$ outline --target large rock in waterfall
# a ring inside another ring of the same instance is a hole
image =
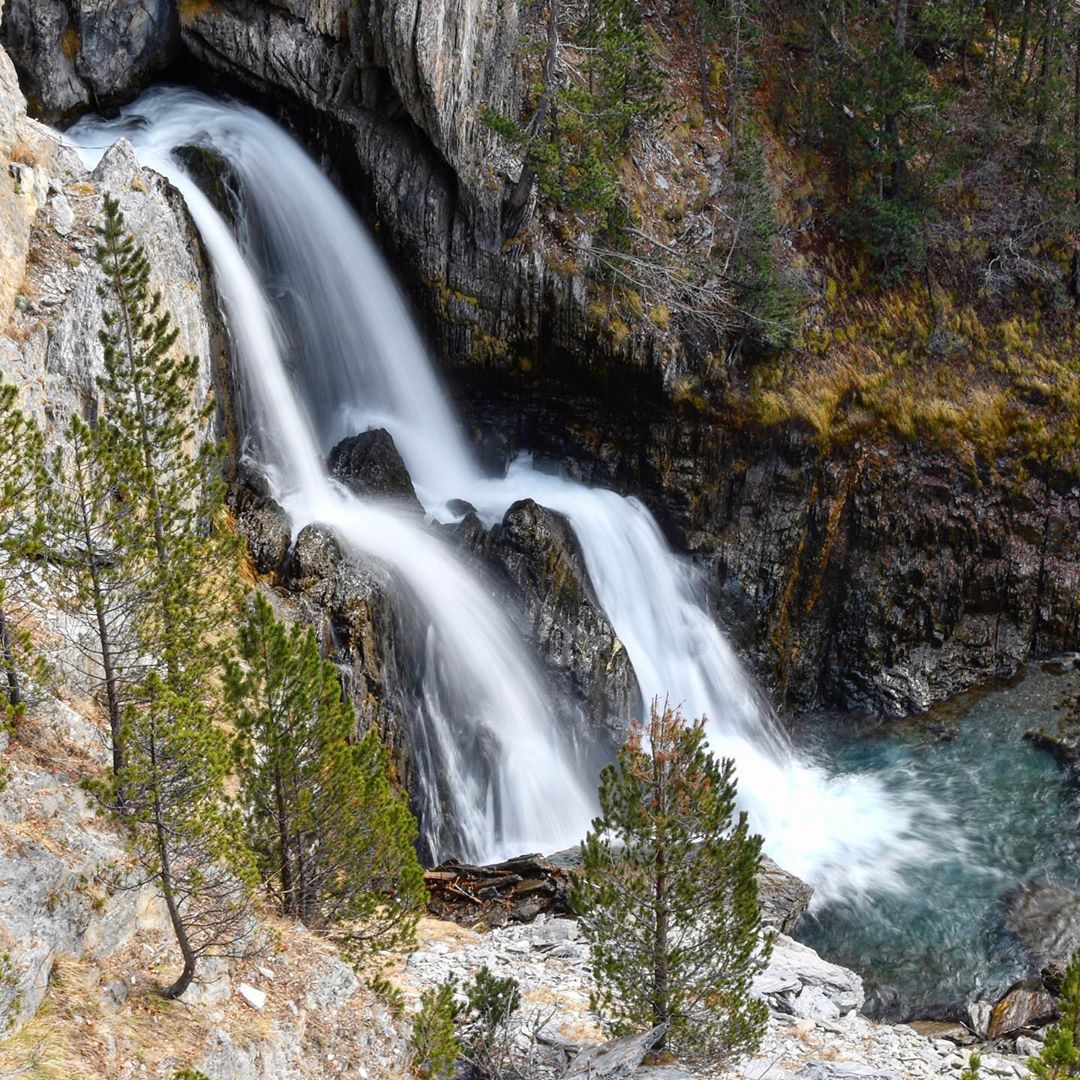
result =
[[[784,869],[768,856],[763,855],[760,864],[757,883],[762,912],[762,924],[789,936],[810,903],[814,891],[812,886]]]
[[[510,505],[501,523],[488,534],[469,533],[473,541],[480,541],[482,554],[501,571],[527,612],[532,636],[542,657],[553,670],[564,678],[573,697],[584,703],[592,723],[613,745],[621,741],[631,720],[640,713],[641,701],[636,679],[628,657],[596,597],[580,546],[566,517],[527,498]]]
[[[423,507],[418,498],[406,466],[389,432],[381,428],[366,431],[344,439],[333,448],[328,459],[328,468],[331,476],[341,482],[357,495],[395,503],[423,515]]]

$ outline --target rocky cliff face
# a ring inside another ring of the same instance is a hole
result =
[[[617,395],[560,374],[537,387],[519,380],[485,381],[466,394],[466,411],[474,425],[510,432],[517,443],[561,464],[583,480],[641,494],[674,542],[710,568],[715,609],[779,704],[799,711],[826,708],[865,710],[894,715],[918,711],[987,679],[1015,677],[1030,656],[1076,649],[1080,637],[1080,484],[1066,473],[1031,476],[1015,462],[975,463],[945,452],[890,441],[859,443],[824,450],[801,431],[741,428],[687,400],[670,404],[643,380]]]

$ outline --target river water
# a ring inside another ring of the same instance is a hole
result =
[[[816,748],[838,771],[854,770],[876,776],[889,791],[924,793],[917,805],[935,808],[919,827],[922,835],[935,837],[924,859],[906,867],[907,888],[880,893],[871,904],[838,900],[817,907],[798,926],[798,936],[823,954],[864,974],[870,996],[869,1008],[893,1019],[956,1013],[956,1006],[979,997],[993,997],[1015,980],[1035,973],[1000,924],[1000,898],[1020,882],[1038,881],[1070,887],[1080,886],[1080,787],[1067,781],[1053,757],[1024,740],[1024,732],[1057,722],[1061,700],[1080,686],[1077,671],[1057,675],[1034,664],[1022,682],[960,699],[921,718],[865,728],[841,718],[820,718],[814,726]]]

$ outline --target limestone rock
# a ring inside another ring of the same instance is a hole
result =
[[[820,1061],[807,1064],[799,1073],[800,1080],[903,1080],[902,1074],[895,1070],[853,1062]]]
[[[267,997],[266,993],[246,983],[240,983],[237,987],[237,992],[244,1001],[250,1006],[257,1011],[261,1011],[265,1008]]]
[[[813,950],[779,933],[775,938],[772,955],[765,970],[754,977],[751,993],[764,1000],[771,1010],[797,1017],[825,1021],[835,1020],[851,1011],[861,1009],[864,999],[862,979],[853,972],[824,960]]]
[[[384,429],[373,429],[342,440],[331,451],[328,462],[330,475],[360,496],[392,501],[422,514],[423,508],[416,494],[406,466],[394,443],[392,436]]]
[[[813,895],[813,887],[782,868],[767,856],[763,855],[758,876],[758,888],[762,911],[762,922],[764,926],[774,928],[783,934],[791,934],[801,916],[807,908]]]
[[[60,772],[50,772],[20,760],[10,766],[6,785],[0,796],[0,890],[0,951],[8,951],[21,996],[16,1014],[0,1017],[0,1021],[16,1030],[36,1011],[48,988],[50,974],[58,955],[107,956],[127,944],[141,931],[163,927],[163,907],[148,888],[111,891],[98,884],[99,871],[124,857],[122,837],[101,827],[96,808],[78,786],[77,779]],[[60,719],[73,714],[47,699],[31,707],[20,726],[24,740],[42,740],[55,758],[62,750],[84,753],[76,741],[65,738]],[[104,743],[98,738],[93,752],[101,756]],[[1,1007],[11,1008],[15,1003],[5,997]],[[38,721],[44,711],[50,717],[43,722]]]
[[[174,0],[9,0],[3,19],[2,38],[41,113],[51,120],[59,120],[90,104],[107,104],[130,99],[148,82],[153,73],[166,65],[176,51],[179,27]]]
[[[590,1080],[625,1080],[634,1075],[646,1054],[656,1046],[666,1030],[663,1024],[644,1033],[620,1037],[598,1046],[583,1050],[574,1060],[564,1075],[567,1080],[571,1078],[586,1078]]]
[[[986,1037],[991,1040],[1014,1034],[1024,1029],[1042,1026],[1053,1021],[1058,1014],[1056,1001],[1044,986],[1041,979],[1033,978],[1017,982],[1006,991],[993,1006],[987,1026]]]

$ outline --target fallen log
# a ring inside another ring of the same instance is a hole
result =
[[[541,855],[526,855],[488,866],[479,866],[450,860],[424,873],[428,893],[428,912],[434,916],[479,929],[488,929],[514,922],[529,922],[541,913],[570,914],[569,896],[573,876],[568,869],[555,865]]]

